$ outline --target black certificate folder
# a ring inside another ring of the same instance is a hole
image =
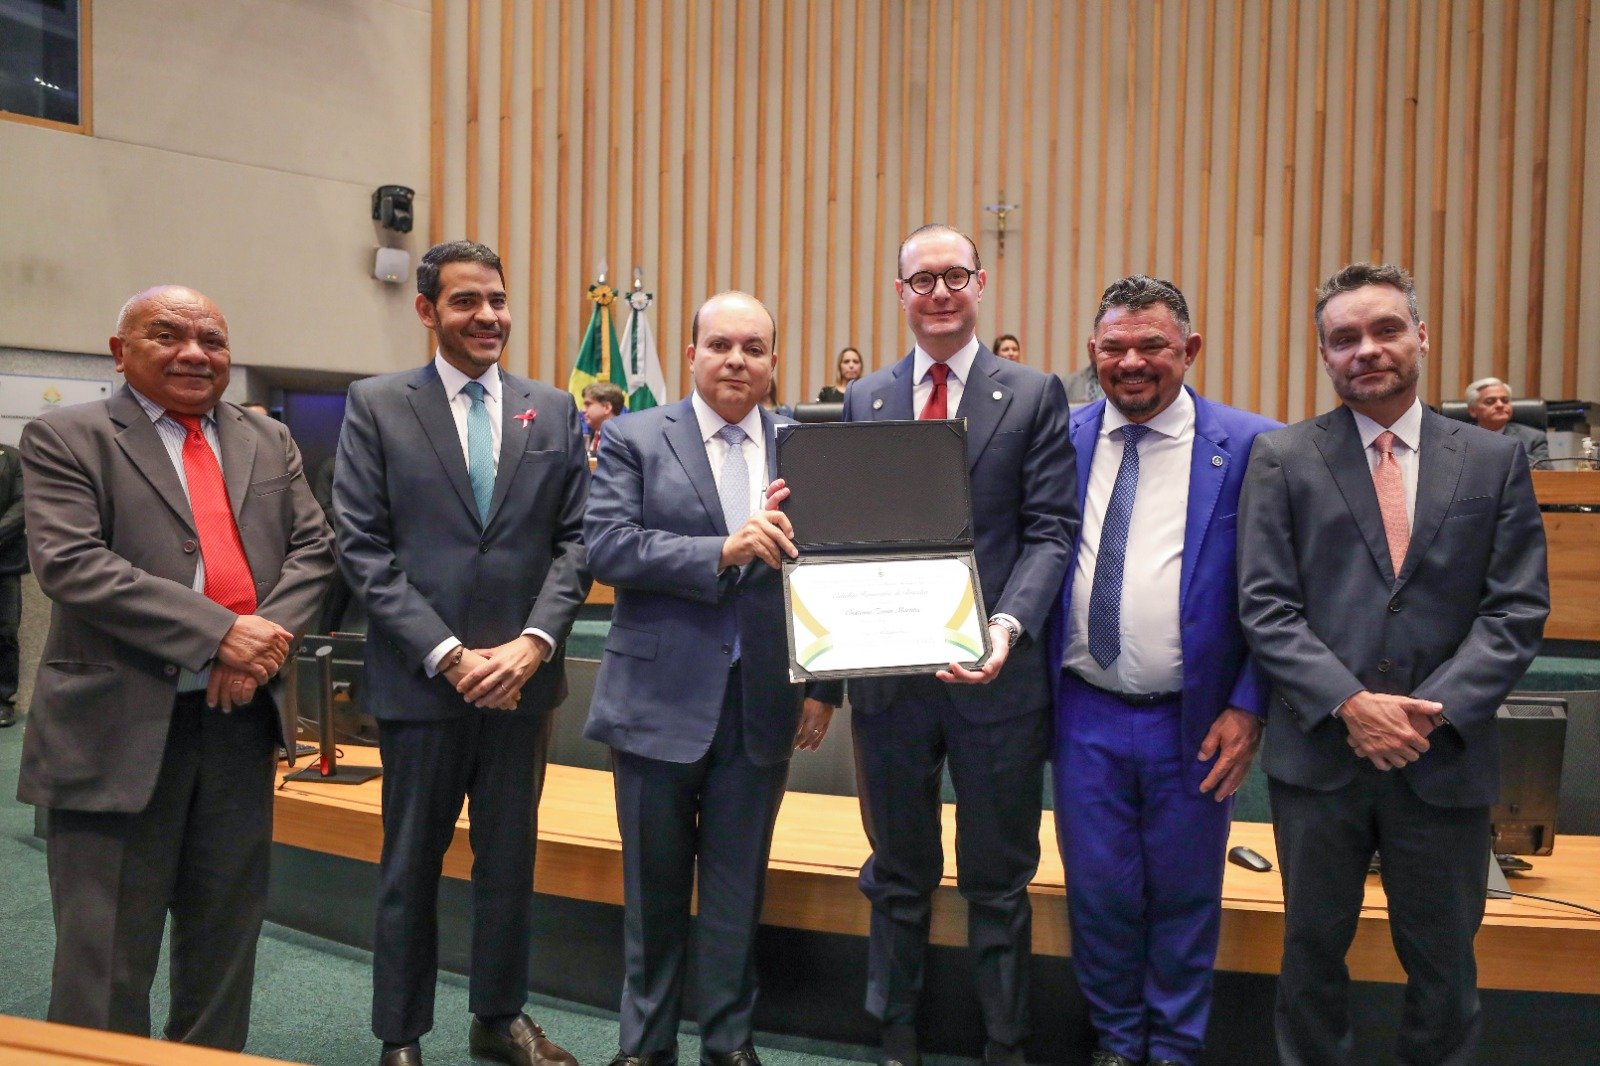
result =
[[[964,420],[783,425],[777,428],[777,470],[792,492],[783,507],[793,526],[800,559],[786,562],[783,570],[792,680],[937,672],[954,662],[974,667],[989,654],[986,614],[973,551],[973,530]]]

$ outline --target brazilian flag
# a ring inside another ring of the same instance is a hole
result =
[[[620,355],[618,340],[612,317],[612,308],[617,295],[602,274],[599,280],[588,288],[587,298],[595,305],[584,335],[579,354],[570,375],[568,388],[576,403],[581,407],[583,389],[597,381],[612,381],[628,394],[628,378],[626,366]]]

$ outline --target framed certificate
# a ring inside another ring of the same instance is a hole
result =
[[[778,472],[792,491],[783,508],[793,524],[800,557],[783,565],[791,680],[938,672],[953,663],[979,667],[990,652],[986,611],[972,546],[971,502],[964,420],[930,420],[782,426],[777,436]],[[840,477],[849,478],[854,492],[839,492]]]

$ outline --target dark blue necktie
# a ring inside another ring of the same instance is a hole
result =
[[[495,484],[495,461],[491,423],[484,400],[485,388],[480,381],[470,381],[462,388],[472,401],[467,420],[468,456],[468,472],[481,522],[487,524]]]
[[[1149,430],[1147,426],[1129,424],[1122,429],[1123,449],[1121,461],[1103,519],[1088,614],[1088,647],[1093,658],[1103,670],[1120,655],[1120,613],[1128,536],[1138,487],[1139,471],[1138,443]]]

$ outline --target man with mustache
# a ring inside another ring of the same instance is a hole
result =
[[[563,644],[590,584],[580,532],[589,473],[577,409],[566,392],[502,372],[498,365],[511,327],[500,259],[484,245],[459,240],[432,247],[418,263],[416,312],[437,339],[436,357],[424,367],[352,384],[337,453],[332,497],[342,570],[371,619],[365,654],[363,703],[378,721],[383,767],[383,845],[374,944],[373,1031],[383,1043],[382,1066],[419,1066],[421,1039],[432,1027],[437,963],[437,896],[442,863],[465,799],[470,797],[473,915],[469,1042],[472,1054],[519,1066],[575,1064],[526,1014],[536,818],[554,709],[566,695]]]
[[[48,1020],[150,1036],[150,994],[168,913],[172,918],[168,1039],[239,1051],[247,1041],[256,946],[266,906],[276,748],[285,741],[268,683],[314,618],[333,565],[332,538],[303,474],[298,450],[283,424],[221,401],[232,367],[227,322],[213,302],[193,289],[165,285],[135,295],[123,308],[109,349],[127,384],[108,399],[48,411],[22,429],[26,521],[32,567],[53,608],[23,744],[18,798],[44,810],[56,943]]]
[[[1242,620],[1254,657],[1271,681],[1264,755],[1285,895],[1285,937],[1276,1006],[1277,1047],[1286,1066],[1352,1062],[1346,955],[1356,931],[1370,858],[1378,850],[1394,945],[1408,978],[1396,1062],[1473,1063],[1483,1029],[1472,941],[1483,917],[1490,848],[1489,812],[1498,792],[1497,710],[1538,650],[1549,605],[1544,533],[1521,444],[1434,414],[1418,401],[1417,384],[1429,344],[1410,276],[1395,266],[1358,263],[1339,270],[1320,287],[1314,315],[1323,363],[1344,406],[1256,439],[1240,503],[1239,595]]]
[[[987,280],[971,238],[947,226],[930,223],[909,234],[899,248],[894,288],[917,345],[902,360],[855,383],[845,397],[845,421],[965,418],[977,565],[994,650],[977,671],[954,664],[937,675],[853,679],[849,684],[863,820],[873,852],[861,871],[860,886],[872,905],[866,1009],[882,1023],[882,1061],[914,1066],[921,1061],[917,1022],[931,918],[931,897],[943,873],[940,774],[947,766],[957,794],[958,887],[968,904],[968,940],[975,955],[977,991],[984,1022],[984,1060],[996,1064],[1019,1064],[1030,1027],[1028,1000],[1032,925],[1027,889],[1038,864],[1043,768],[1048,746],[1051,674],[1042,633],[1064,576],[1077,517],[1067,403],[1060,379],[996,357],[976,338],[977,311]]]
[[[1106,398],[1077,410],[1071,419],[1083,524],[1052,624],[1051,662],[1059,666],[1054,769],[1057,825],[1067,877],[1073,967],[1097,1034],[1093,1066],[1194,1066],[1200,1061],[1209,1013],[1212,975],[1221,921],[1221,883],[1233,796],[1246,775],[1261,735],[1265,684],[1249,659],[1237,614],[1235,548],[1238,497],[1253,439],[1279,423],[1202,399],[1183,383],[1202,346],[1182,294],[1172,283],[1136,274],[1109,285],[1101,298],[1087,352]]]
[[[761,1066],[751,1040],[757,989],[754,948],[772,835],[793,751],[819,747],[841,694],[839,683],[790,684],[780,565],[795,553],[788,517],[761,504],[776,467],[775,425],[789,420],[761,408],[776,366],[775,324],[766,307],[748,294],[727,291],[706,301],[693,318],[687,358],[695,389],[688,399],[606,422],[585,530],[594,575],[616,589],[616,606],[584,735],[611,747],[624,868],[625,968],[620,1013],[620,1049],[612,1066],[675,1065],[693,893],[698,876],[697,999],[703,1066]]]

